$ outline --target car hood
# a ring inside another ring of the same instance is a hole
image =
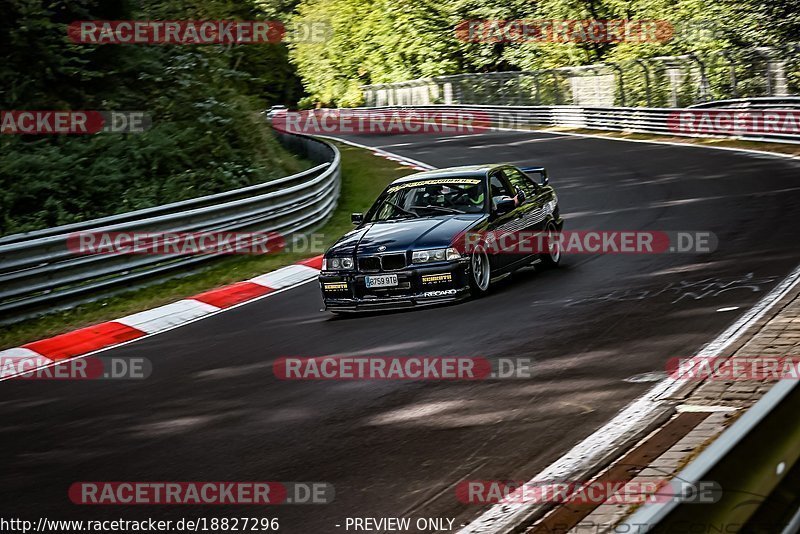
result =
[[[484,214],[456,214],[450,215],[369,223],[356,229],[345,235],[331,247],[326,255],[349,255],[422,249],[446,247],[451,245],[458,234],[471,229],[488,216]]]

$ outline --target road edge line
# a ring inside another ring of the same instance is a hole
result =
[[[681,387],[682,381],[667,377],[629,404],[603,426],[588,436],[526,483],[532,485],[546,481],[572,479],[576,473],[584,475],[598,464],[605,462],[620,448],[651,428],[660,411],[673,408],[669,395]],[[788,276],[730,326],[698,352],[699,356],[716,356],[762,318],[768,311],[785,297],[800,281],[800,266],[797,266]],[[511,532],[522,522],[526,521],[541,508],[535,503],[501,503],[492,506],[458,532],[458,534],[481,534],[485,533],[504,534]]]
[[[44,339],[31,342],[19,347],[12,347],[0,351],[0,362],[3,368],[19,364],[6,363],[5,358],[16,358],[15,354],[24,351],[32,353],[20,361],[34,361],[49,360],[46,364],[26,367],[18,372],[11,373],[0,377],[1,382],[26,374],[123,346],[176,329],[181,327],[298,287],[316,279],[320,269],[313,266],[321,263],[322,256],[316,256],[249,279],[217,288],[212,291],[223,291],[270,274],[287,272],[300,266],[308,267],[308,276],[282,287],[273,288],[257,282],[252,283],[261,285],[266,290],[263,294],[224,306],[215,306],[194,298],[209,292],[187,297],[161,306],[132,314],[124,317],[106,321]],[[107,327],[111,325],[124,326],[128,332],[141,334],[133,338],[118,342],[113,342],[76,354],[61,358],[55,357],[51,351],[49,355],[28,347],[50,341],[54,343],[59,350],[69,350],[73,348],[57,342],[59,338],[68,340],[78,332],[92,333],[93,329]],[[160,317],[166,321],[168,325],[151,332],[119,322],[128,317],[174,306],[179,303],[190,301],[205,308],[205,313],[185,319],[168,314]],[[178,322],[170,322],[174,317]]]

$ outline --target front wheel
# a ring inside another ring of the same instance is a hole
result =
[[[547,249],[541,256],[542,263],[545,267],[552,268],[557,267],[561,258],[561,253],[560,244],[558,240],[558,232],[554,223],[551,222],[547,224],[545,232],[547,237],[547,241],[546,245]]]
[[[489,259],[485,249],[479,246],[473,253],[470,260],[470,285],[471,291],[474,296],[482,296],[488,292],[491,278],[491,269]]]

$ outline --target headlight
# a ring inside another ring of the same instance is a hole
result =
[[[322,270],[351,270],[354,266],[354,262],[352,258],[346,257],[334,257],[332,258],[324,258],[323,261]]]
[[[442,248],[440,249],[434,249],[418,251],[414,251],[412,254],[412,263],[423,263],[447,261],[459,260],[461,257],[460,253],[454,248]]]

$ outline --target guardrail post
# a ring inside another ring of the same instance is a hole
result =
[[[649,71],[647,65],[643,60],[639,59],[634,60],[642,69],[644,74],[645,86],[646,98],[647,106],[650,107],[652,106],[651,99],[651,92]]]
[[[766,47],[758,47],[753,50],[764,59],[765,66],[764,71],[766,86],[766,96],[773,96],[773,84],[772,80],[773,66],[775,62],[774,53],[773,49]]]
[[[623,77],[623,70],[618,64],[614,63],[607,63],[608,67],[609,66],[618,73],[618,83],[620,98],[620,106],[625,107],[626,103],[626,99],[624,82]]]
[[[739,96],[737,85],[737,77],[735,69],[736,65],[731,55],[729,50],[723,50],[719,52],[720,56],[728,62],[729,67],[730,90],[732,98],[738,98]]]
[[[554,93],[555,105],[561,105],[560,91],[558,75],[557,71],[552,68],[549,72],[551,73],[553,82],[554,89]]]
[[[708,81],[706,75],[706,69],[705,64],[695,53],[687,54],[687,58],[691,61],[695,62],[698,66],[700,71],[699,92],[698,96],[700,101],[707,101],[709,92],[708,89]]]

